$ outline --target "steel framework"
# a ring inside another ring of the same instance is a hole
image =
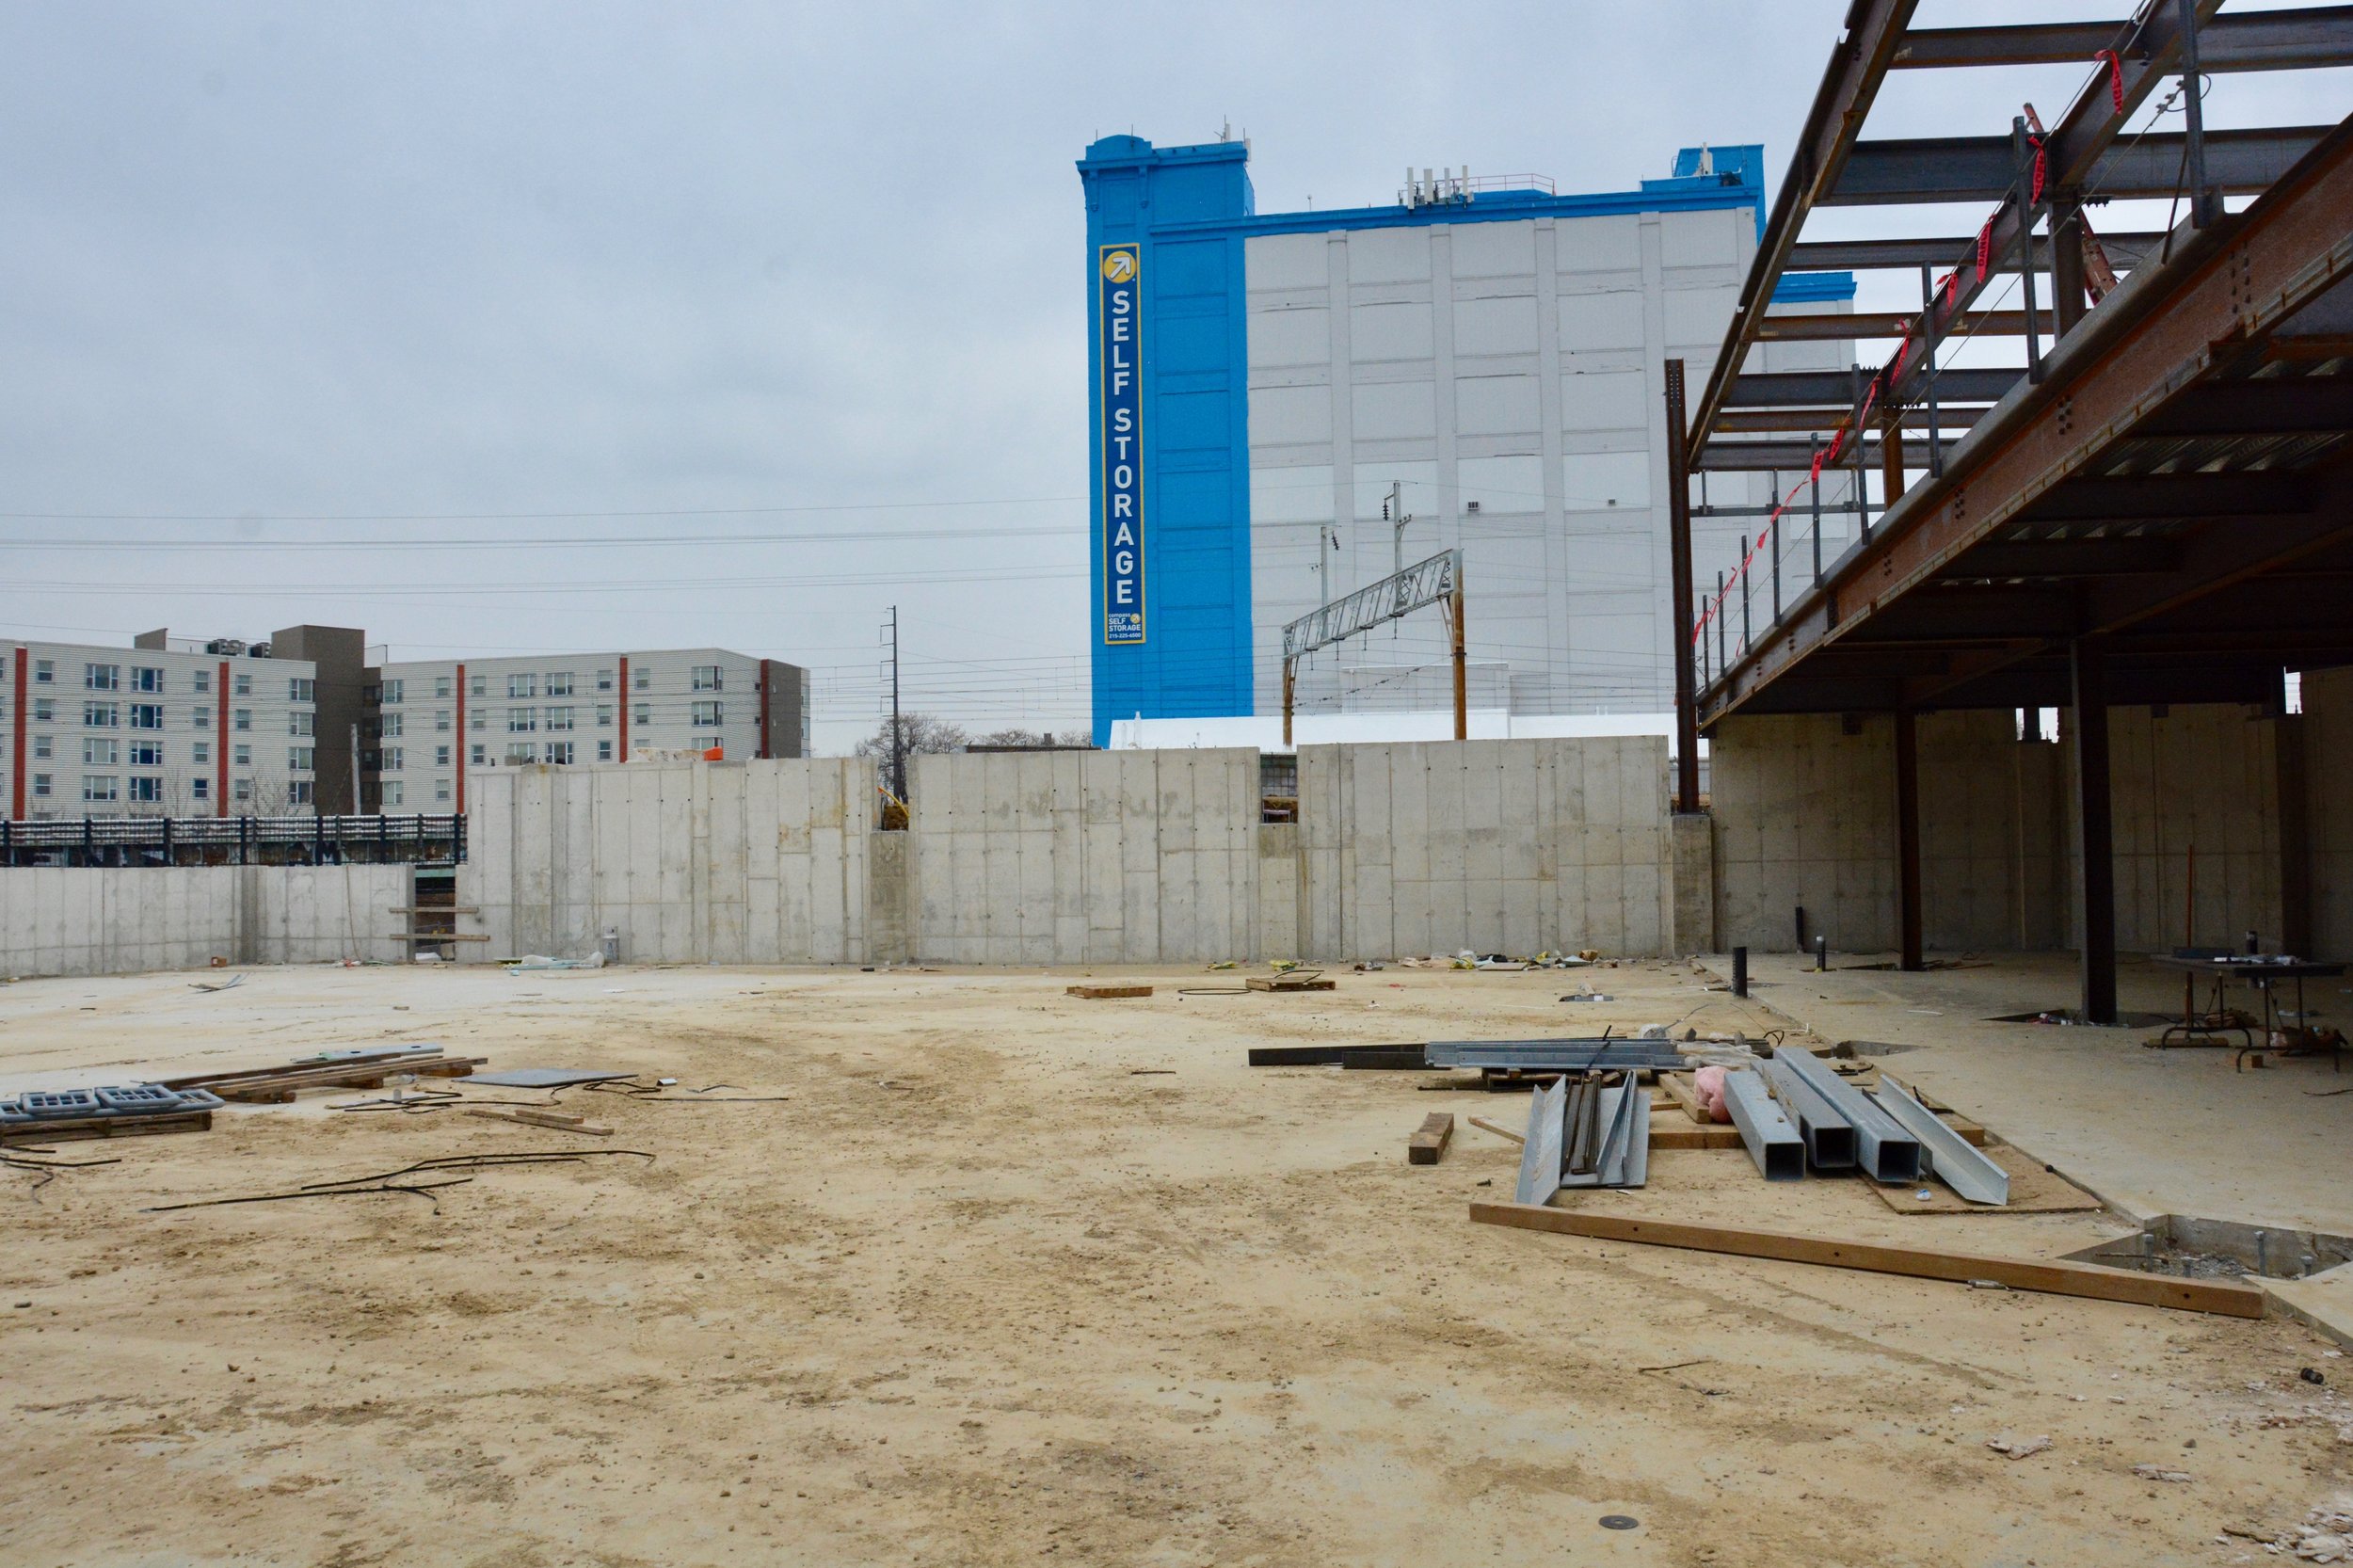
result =
[[[2353,65],[2353,6],[2218,14],[2220,0],[2146,0],[2130,19],[2010,27],[1912,29],[1913,0],[1854,0],[1743,288],[1738,309],[1688,425],[1670,418],[1671,471],[1849,475],[1861,504],[1861,535],[1828,560],[1779,550],[1781,515],[1811,504],[1801,480],[1721,591],[1692,606],[1683,647],[1692,731],[1742,712],[1879,711],[1897,715],[1899,755],[1911,714],[1937,708],[2072,708],[2083,855],[2079,890],[2086,1016],[2115,1016],[2105,711],[2113,702],[2281,701],[2282,671],[2353,663],[2353,629],[2336,585],[2353,559],[2353,122],[2217,132],[2201,125],[2201,83],[2212,73]],[[2081,61],[2084,86],[2046,129],[2028,110],[2001,136],[1865,140],[1865,118],[1888,71]],[[1753,345],[1833,331],[1821,318],[1765,314],[1785,271],[1829,265],[1918,272],[1922,308],[1894,319],[1849,318],[1897,344],[1876,370],[1772,376],[1749,369]],[[1979,232],[1962,240],[1800,239],[1816,208],[1959,200],[1991,205]],[[2114,196],[2154,196],[2186,215],[2169,232],[2093,236],[2085,211]],[[1904,967],[1919,965],[1917,830],[1897,846]],[[1970,331],[2024,348],[2011,367],[1943,367],[1949,342]],[[2122,135],[2158,92],[2180,104],[2179,133]],[[1689,488],[1673,486],[1669,504],[1678,536],[1689,530]],[[2016,309],[1979,301],[2007,278],[2020,290]],[[1881,473],[1877,517],[1865,486]]]

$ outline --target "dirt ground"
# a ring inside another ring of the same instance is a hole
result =
[[[1420,1091],[1421,1074],[1244,1067],[1248,1045],[1529,1035],[1685,1017],[1705,1030],[1777,1021],[1709,992],[1689,966],[1586,970],[1617,1002],[1562,1004],[1563,974],[1348,973],[1329,996],[1176,996],[1176,985],[1238,984],[1232,974],[1159,971],[1148,1001],[1067,1000],[1071,973],[633,969],[512,976],[492,970],[278,969],[209,996],[174,975],[0,986],[0,1087],[95,1082],[414,1038],[511,1065],[608,1066],[789,1100],[650,1104],[574,1090],[560,1096],[617,1128],[608,1141],[457,1116],[337,1112],[342,1093],[222,1113],[210,1134],[57,1145],[62,1157],[120,1159],[49,1180],[0,1172],[10,1241],[0,1253],[0,1564],[218,1564],[1222,1563],[2172,1564],[2266,1560],[2238,1529],[2280,1530],[2353,1487],[2353,1363],[2301,1327],[1588,1241],[1468,1224],[1469,1200],[1509,1194],[1517,1151],[1464,1121],[1440,1166],[1409,1167],[1404,1138],[1432,1109],[1521,1122],[1522,1097]],[[1736,1151],[1656,1154],[1648,1190],[1581,1198],[1620,1210],[2030,1254],[2068,1251],[2119,1228],[2103,1215],[1899,1215],[1849,1179],[1767,1187]],[[149,1212],[151,1205],[283,1189],[453,1154],[577,1147],[650,1152],[501,1171],[443,1192]],[[2002,1434],[2053,1441],[2015,1462],[1986,1447]]]

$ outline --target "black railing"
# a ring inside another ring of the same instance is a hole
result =
[[[465,817],[455,814],[376,814],[345,816],[261,817],[87,817],[0,822],[0,866],[102,866],[304,865],[465,860]]]

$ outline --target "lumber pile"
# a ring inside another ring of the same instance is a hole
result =
[[[225,1100],[245,1103],[291,1103],[303,1089],[382,1088],[392,1076],[403,1074],[441,1079],[467,1077],[488,1059],[448,1057],[437,1047],[424,1051],[408,1048],[355,1054],[336,1060],[295,1062],[282,1066],[196,1074],[160,1080],[166,1089],[208,1091]]]

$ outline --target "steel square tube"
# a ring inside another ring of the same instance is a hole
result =
[[[1670,1042],[1591,1037],[1507,1041],[1431,1041],[1426,1048],[1427,1062],[1433,1067],[1495,1067],[1563,1071],[1678,1069],[1683,1065],[1683,1054]]]
[[[1769,1181],[1801,1179],[1805,1163],[1805,1145],[1795,1127],[1773,1098],[1760,1074],[1736,1070],[1725,1075],[1725,1101],[1732,1119],[1761,1175]]]
[[[2001,1207],[2008,1203],[2009,1180],[2008,1173],[1922,1103],[1907,1087],[1882,1073],[1876,1097],[1879,1106],[1917,1138],[1928,1152],[1929,1171],[1967,1201]]]
[[[1917,1182],[1923,1166],[1921,1144],[1901,1123],[1809,1052],[1794,1050],[1776,1054],[1774,1062],[1786,1062],[1788,1070],[1832,1106],[1854,1129],[1857,1164],[1875,1179],[1886,1182]]]
[[[1807,1150],[1809,1163],[1815,1170],[1851,1169],[1856,1163],[1854,1129],[1831,1103],[1790,1069],[1782,1052],[1761,1064],[1761,1072],[1794,1121]]]

